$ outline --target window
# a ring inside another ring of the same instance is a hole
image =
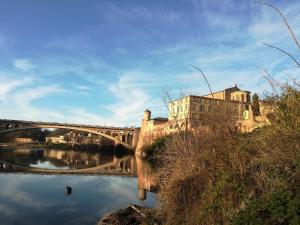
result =
[[[247,94],[247,102],[250,102],[251,98],[250,100],[250,96],[251,95]]]
[[[205,106],[204,105],[200,105],[200,111],[203,112],[205,111]]]
[[[195,109],[195,104],[192,103],[191,106],[191,111],[194,111]]]

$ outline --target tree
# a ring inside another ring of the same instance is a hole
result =
[[[256,93],[254,93],[252,97],[252,104],[253,116],[259,116],[260,114],[259,98],[258,94]]]

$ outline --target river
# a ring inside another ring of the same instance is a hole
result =
[[[94,225],[105,213],[113,211],[126,206],[131,203],[149,207],[154,207],[156,203],[156,194],[148,191],[156,190],[156,183],[153,177],[150,165],[141,159],[133,156],[126,156],[119,158],[114,155],[104,155],[97,152],[65,150],[28,149],[0,150],[0,159],[25,166],[52,169],[63,169],[86,168],[107,165],[110,169],[121,170],[126,170],[129,176],[106,176],[74,175],[46,175],[19,173],[0,173],[0,224],[11,225],[15,224],[30,225],[38,224],[41,225],[66,224]],[[72,189],[67,190],[66,186]]]

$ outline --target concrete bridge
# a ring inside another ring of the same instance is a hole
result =
[[[115,142],[115,144],[120,144],[124,146],[129,149],[134,149],[137,145],[139,137],[139,128],[131,127],[122,127],[100,126],[96,126],[77,124],[60,123],[52,122],[38,122],[34,121],[12,120],[0,119],[0,135],[1,135],[18,131],[22,130],[43,129],[51,128],[60,129],[66,129],[80,131],[94,134],[102,136],[111,140]]]

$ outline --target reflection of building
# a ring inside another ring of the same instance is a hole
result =
[[[46,137],[46,142],[53,143],[66,143],[65,138],[64,140],[64,136],[60,136],[56,137]]]
[[[111,140],[102,136],[100,136],[90,133],[85,133],[83,134],[79,132],[71,131],[65,134],[65,139],[68,144],[73,144],[71,145],[80,144],[98,144],[102,146],[113,146],[114,144],[115,143]]]
[[[32,143],[32,139],[30,138],[16,138],[15,141],[17,143]]]
[[[136,176],[136,167],[135,158],[132,156],[127,156],[119,158],[114,155],[110,154],[101,154],[101,152],[84,151],[64,150],[43,150],[43,157],[46,159],[51,160],[53,164],[66,165],[71,168],[77,168],[75,169],[84,168],[98,167],[100,166],[104,169],[112,169],[124,172],[132,176]]]
[[[140,200],[145,200],[147,197],[147,191],[154,192],[156,192],[158,189],[158,182],[154,175],[153,176],[152,170],[150,164],[146,161],[141,159],[140,157],[136,156],[137,175],[138,183],[138,196]]]
[[[203,96],[197,96],[191,95],[169,102],[168,107],[168,118],[151,118],[151,113],[148,109],[144,113],[144,118],[142,122],[140,136],[137,151],[141,149],[143,145],[152,143],[157,138],[180,130],[193,129],[201,127],[205,127],[204,115],[211,113],[216,113],[223,110],[229,112],[232,117],[236,122],[235,124],[236,128],[243,132],[248,132],[264,124],[268,123],[266,113],[262,113],[259,117],[253,115],[252,108],[252,104],[249,91],[244,91],[235,86],[234,87],[228,88],[218,92]],[[263,108],[261,102],[261,109]]]

